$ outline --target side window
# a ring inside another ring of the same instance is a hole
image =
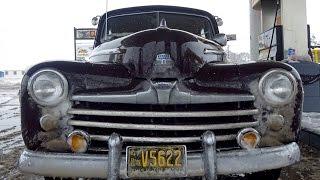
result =
[[[13,74],[16,75],[17,75],[17,71],[14,71]]]
[[[10,73],[7,71],[5,71],[5,75],[8,75]]]

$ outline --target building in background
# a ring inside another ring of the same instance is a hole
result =
[[[23,70],[3,70],[1,71],[0,72],[0,78],[22,78],[25,73],[25,71]]]

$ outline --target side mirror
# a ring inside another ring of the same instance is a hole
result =
[[[93,26],[94,26],[98,25],[100,18],[100,16],[97,16],[93,17],[91,22]]]
[[[222,46],[226,46],[227,44],[227,40],[228,42],[227,37],[225,34],[218,34],[213,37],[213,41],[214,41],[220,45]]]
[[[217,16],[215,16],[216,21],[218,26],[223,26],[224,22],[223,22],[222,18],[221,18]]]
[[[235,34],[227,34],[229,35],[225,35],[227,36],[227,40],[230,41],[236,41],[237,39],[237,35]]]

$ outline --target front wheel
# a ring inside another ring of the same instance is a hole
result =
[[[281,174],[281,169],[275,169],[277,170],[272,170],[266,171],[255,173],[248,175],[247,176],[247,180],[278,180]]]

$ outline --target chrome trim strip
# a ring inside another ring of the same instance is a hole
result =
[[[168,137],[134,137],[122,136],[123,142],[127,142],[146,143],[188,143],[201,142],[201,138],[199,137],[174,137],[176,138]],[[216,136],[216,141],[227,141],[234,140],[236,139],[236,135],[222,135],[220,136]],[[90,135],[91,140],[100,141],[106,142],[109,138],[109,136],[99,135]]]
[[[91,56],[89,57],[92,58],[97,56],[106,55],[120,54],[122,53],[119,48],[114,48],[116,49],[110,49],[102,50],[98,52]]]
[[[111,94],[109,95],[78,95],[72,96],[72,100],[75,101],[91,102],[104,103],[132,103],[136,102],[137,98],[137,94],[123,94],[115,95]]]
[[[19,162],[19,168],[22,172],[44,176],[55,177],[74,177],[76,171],[77,173],[77,177],[90,178],[106,178],[108,173],[106,171],[108,168],[108,155],[102,155],[77,154],[71,153],[56,153],[44,152],[25,150],[20,157]],[[217,174],[220,175],[241,174],[257,172],[274,169],[282,168],[297,163],[300,159],[300,149],[296,142],[291,144],[275,147],[250,150],[251,151],[244,150],[224,152],[217,152]],[[202,153],[188,153],[187,162],[187,177],[204,176],[204,166]],[[124,154],[121,158],[120,173],[120,178],[124,179],[128,178],[126,170],[126,158]]]
[[[197,95],[191,94],[191,104],[196,104],[213,103],[221,103],[238,102],[255,101],[255,97],[252,95],[229,95],[225,94],[213,95],[203,95],[201,94]]]
[[[225,52],[223,51],[218,50],[214,49],[209,49],[205,48],[204,50],[204,54],[210,54],[221,55],[225,55]]]
[[[124,117],[152,117],[156,118],[156,117],[160,118],[181,117],[223,117],[240,116],[244,116],[255,115],[259,113],[258,109],[246,110],[242,110],[220,111],[204,111],[182,112],[165,112],[143,111],[121,111],[105,110],[101,110],[79,109],[73,109],[73,108],[69,110],[68,111],[69,114],[84,115],[101,116]]]
[[[142,92],[138,92],[134,94],[120,94],[98,95],[75,95],[71,97],[73,101],[93,102],[104,103],[118,103],[141,104],[160,104],[156,98],[157,93],[151,88]],[[208,95],[204,94],[193,94],[189,92],[176,91],[174,88],[173,93],[171,98],[170,96],[170,100],[169,104],[194,104],[217,103],[240,102],[250,101],[254,101],[255,97],[251,95],[242,95],[212,94]],[[186,99],[183,101],[179,100],[181,99]]]
[[[171,125],[149,124],[136,124],[120,123],[98,122],[87,121],[73,120],[69,120],[67,124],[73,126],[90,127],[103,128],[112,129],[116,129],[137,130],[143,130],[164,131],[184,131],[205,130],[221,130],[232,129],[243,128],[254,127],[259,125],[259,121],[251,122],[238,123],[220,124],[196,125]]]

